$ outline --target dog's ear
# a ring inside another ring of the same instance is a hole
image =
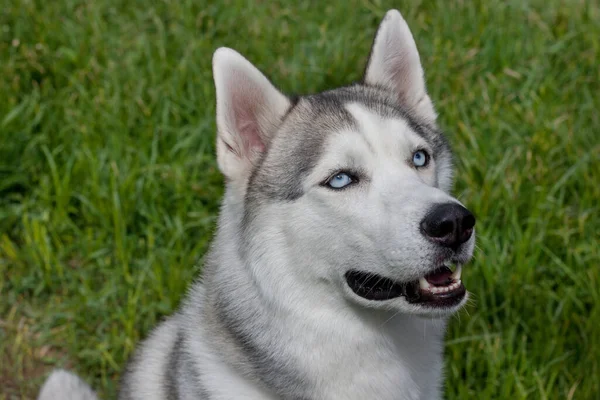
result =
[[[390,10],[386,14],[377,31],[364,77],[364,84],[387,88],[396,94],[401,105],[425,120],[434,123],[437,116],[432,103],[426,91],[424,74],[416,44],[408,26],[398,10]]]
[[[234,50],[226,48],[219,48],[213,55],[213,74],[216,88],[217,134],[217,159],[220,170],[227,178],[233,181],[246,179],[264,151],[290,105],[289,99],[275,88],[263,74],[247,60]]]

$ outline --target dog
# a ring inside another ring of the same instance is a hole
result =
[[[461,280],[462,266],[471,259],[475,242],[475,216],[450,194],[453,171],[450,144],[436,125],[437,114],[427,92],[418,50],[408,26],[398,10],[389,10],[377,30],[362,82],[345,87],[295,98],[282,94],[258,69],[234,50],[219,47],[212,60],[216,90],[217,162],[227,182],[215,236],[207,256],[200,280],[195,283],[176,313],[160,324],[136,351],[123,376],[118,397],[123,400],[322,399],[434,400],[442,398],[443,352],[444,335],[449,317],[465,304],[469,295]],[[66,371],[55,371],[47,381],[38,399],[95,399],[94,393],[83,381]]]

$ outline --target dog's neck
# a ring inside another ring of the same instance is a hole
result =
[[[438,398],[442,365],[443,337],[446,321],[438,319],[434,320],[359,307],[351,304],[325,286],[306,289],[285,274],[292,269],[285,265],[272,266],[255,264],[269,259],[284,262],[277,254],[263,254],[260,259],[242,259],[239,244],[240,226],[228,218],[226,223],[222,218],[216,239],[205,270],[205,281],[207,309],[222,331],[227,332],[226,345],[232,348],[224,354],[241,354],[240,358],[222,360],[239,370],[240,374],[269,389],[280,399],[310,399],[333,398],[356,399],[372,398],[383,399],[433,399]],[[226,204],[221,212],[236,216],[241,224],[240,211]],[[268,271],[266,276],[257,276],[258,271]],[[293,265],[296,270],[302,270],[302,265]]]

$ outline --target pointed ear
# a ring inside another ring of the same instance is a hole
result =
[[[406,22],[398,10],[390,10],[386,14],[378,29],[371,51],[364,78],[364,84],[387,88],[396,94],[401,105],[412,111],[425,120],[434,123],[437,116],[432,103],[426,91],[423,71],[415,41]]]
[[[216,89],[217,133],[217,159],[220,170],[230,180],[245,180],[249,175],[264,151],[290,105],[289,99],[275,88],[264,75],[242,56],[234,50],[226,48],[218,48],[213,57],[213,73]]]

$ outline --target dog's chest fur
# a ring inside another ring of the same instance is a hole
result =
[[[375,398],[384,400],[401,399],[434,399],[438,397],[442,362],[442,334],[445,324],[441,321],[429,321],[414,317],[397,316],[379,325],[366,326],[361,323],[337,320],[326,323],[322,331],[305,341],[302,351],[313,352],[312,361],[306,366],[309,376],[316,382],[313,399],[357,399]]]
[[[322,300],[315,296],[298,305],[297,313],[282,313],[276,317],[255,311],[265,306],[253,302],[253,293],[244,293],[248,297],[238,303],[254,310],[252,318],[226,322],[202,290],[194,304],[204,310],[198,314],[198,308],[190,308],[190,315],[197,321],[188,321],[187,326],[203,326],[201,331],[187,331],[197,350],[191,356],[199,360],[199,376],[208,392],[218,394],[219,398],[238,398],[239,393],[247,393],[243,398],[254,399],[357,399],[375,398],[383,400],[415,400],[438,399],[441,392],[443,337],[446,324],[445,319],[427,319],[414,316],[381,314],[359,309],[351,311],[317,306]],[[252,333],[246,336],[238,331],[232,333],[231,324],[247,327]],[[248,315],[243,309],[237,308],[237,315]],[[206,363],[201,361],[207,354],[211,354]]]

